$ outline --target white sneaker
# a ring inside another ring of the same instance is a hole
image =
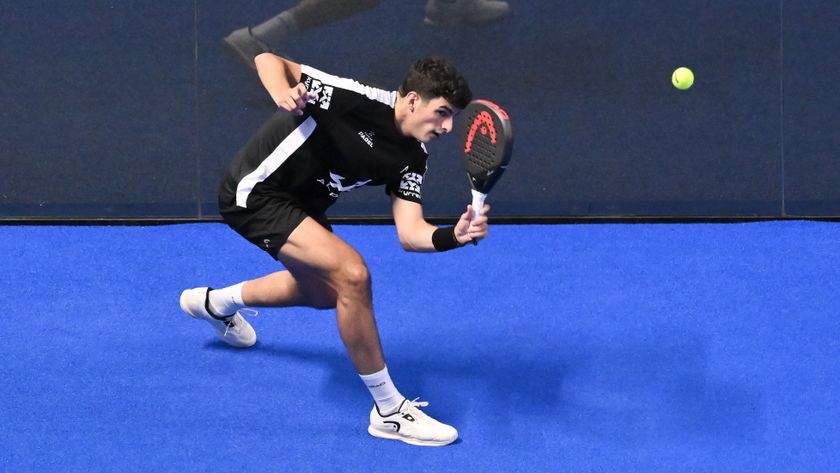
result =
[[[194,318],[207,321],[223,341],[235,347],[244,348],[253,346],[256,342],[256,335],[254,330],[238,311],[232,316],[223,318],[213,315],[209,310],[208,294],[211,288],[205,287],[200,287],[183,291],[180,297],[180,306],[184,312]]]
[[[454,442],[458,436],[457,430],[451,426],[442,423],[428,416],[417,407],[426,407],[429,402],[417,402],[417,399],[410,401],[406,399],[401,405],[398,411],[385,416],[381,415],[376,404],[370,414],[370,424],[367,431],[372,435],[379,438],[400,440],[413,445],[426,446],[443,446]]]

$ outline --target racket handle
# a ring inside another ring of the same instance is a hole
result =
[[[472,206],[474,210],[474,214],[471,221],[475,221],[478,216],[481,209],[483,209],[484,204],[487,194],[471,189],[472,197]]]

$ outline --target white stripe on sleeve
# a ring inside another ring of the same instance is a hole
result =
[[[394,107],[397,92],[389,91],[368,86],[351,79],[344,78],[326,73],[307,65],[301,65],[301,69],[303,73],[326,84],[355,92],[382,103]]]
[[[238,207],[247,208],[247,199],[254,187],[265,180],[279,168],[312,134],[316,127],[316,121],[311,117],[309,117],[278,145],[272,153],[253,171],[247,175],[239,182],[236,192],[236,204]]]

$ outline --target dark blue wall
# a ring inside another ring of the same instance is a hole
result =
[[[301,34],[282,49],[292,58],[326,71],[394,89],[413,60],[428,53],[446,55],[464,71],[477,95],[503,103],[513,118],[517,136],[513,163],[491,197],[495,216],[840,216],[840,164],[838,160],[840,101],[836,79],[840,73],[840,2],[821,0],[806,2],[715,0],[667,2],[620,0],[581,2],[511,0],[513,15],[500,23],[457,29],[431,28],[422,24],[424,1],[385,1],[377,9]],[[148,1],[28,2],[6,5],[0,15],[0,165],[0,217],[155,217],[216,218],[215,187],[228,160],[274,108],[253,72],[224,54],[219,40],[233,29],[259,23],[296,2],[198,0],[190,3]],[[427,216],[457,215],[470,197],[452,137],[434,144],[424,194]],[[389,207],[380,187],[344,194],[331,215],[386,215]],[[670,85],[671,70],[685,64],[696,72],[695,87],[681,93]]]
[[[840,53],[840,2],[804,2],[807,6],[794,2],[785,2],[783,23],[784,41],[783,63],[784,67],[783,99],[784,107],[783,117],[784,195],[785,212],[794,215],[840,215],[840,127]]]

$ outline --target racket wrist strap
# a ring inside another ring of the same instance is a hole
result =
[[[432,233],[432,242],[436,251],[443,252],[462,247],[464,245],[457,240],[454,227],[439,227]]]

